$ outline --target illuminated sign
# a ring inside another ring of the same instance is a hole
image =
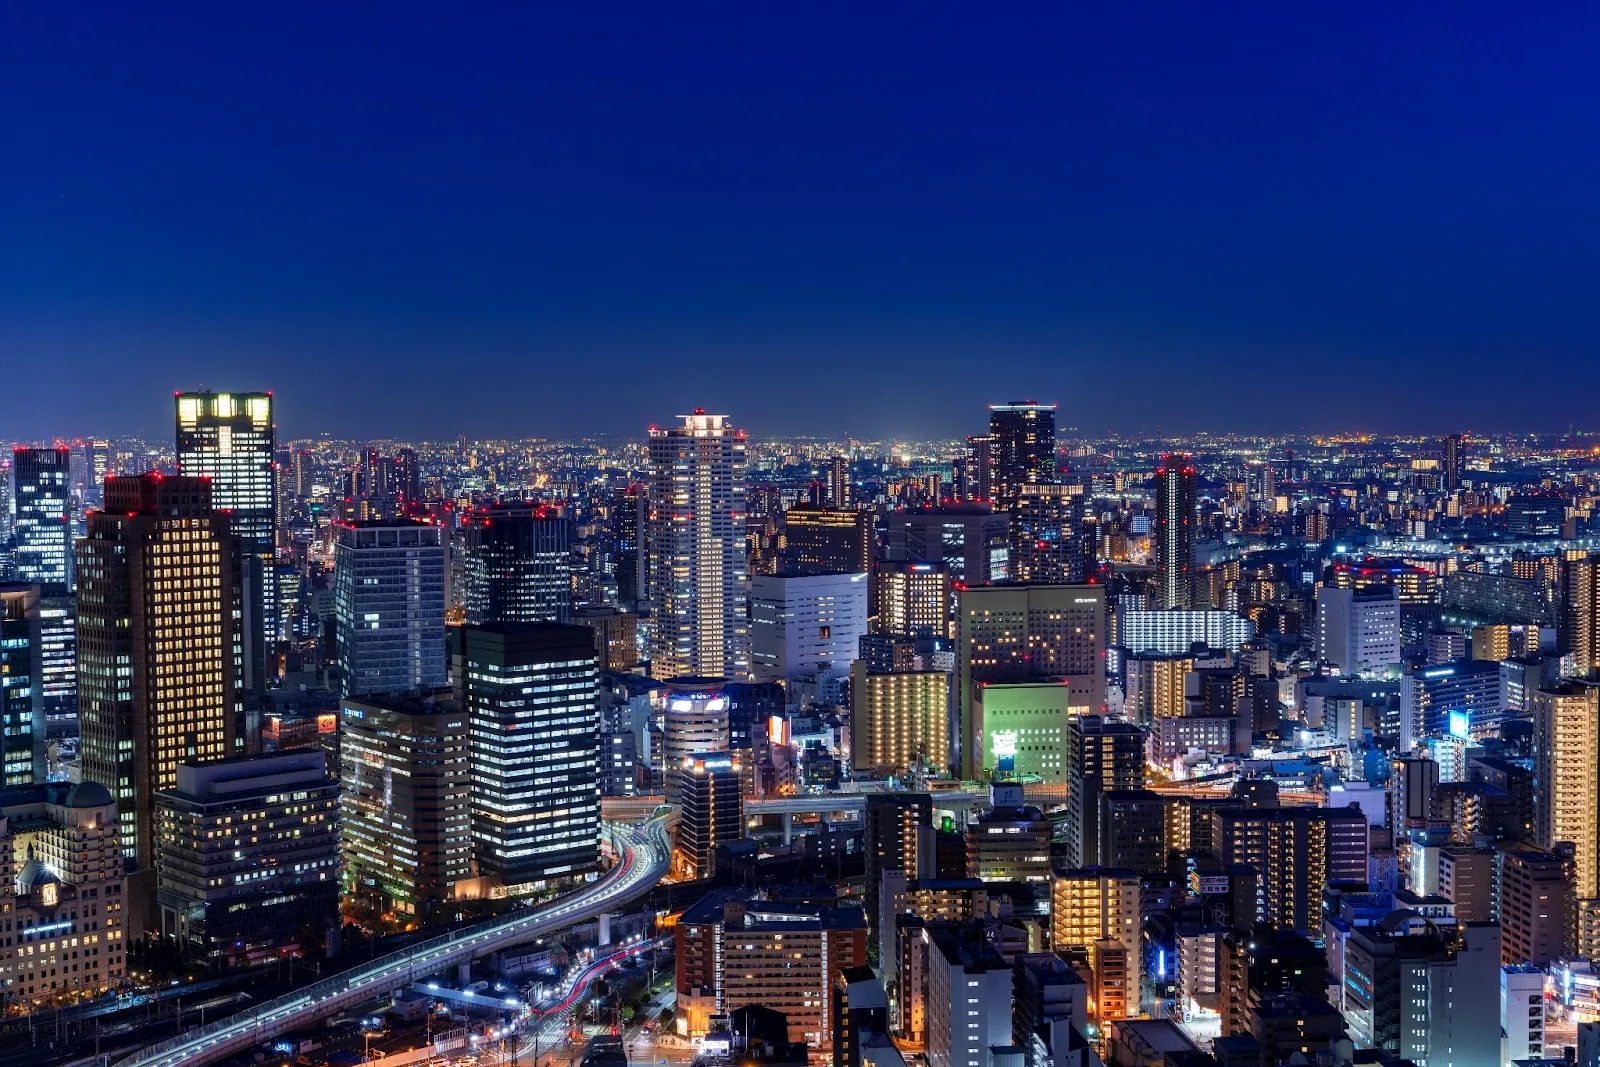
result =
[[[1448,723],[1449,733],[1455,737],[1465,739],[1470,738],[1470,714],[1466,711],[1457,710],[1449,712]]]

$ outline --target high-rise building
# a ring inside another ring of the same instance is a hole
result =
[[[618,603],[627,610],[638,605],[640,589],[640,557],[641,553],[640,516],[643,500],[642,485],[634,483],[626,486],[613,488],[610,493],[607,510],[612,532],[615,555],[613,573],[616,582]]]
[[[1142,726],[1149,726],[1159,719],[1182,716],[1185,712],[1186,678],[1194,669],[1194,656],[1186,654],[1163,654],[1142,653],[1123,657],[1123,717]]]
[[[969,435],[966,439],[966,450],[962,465],[961,476],[955,481],[958,499],[967,502],[993,503],[993,438],[988,435],[977,436]]]
[[[1028,484],[1018,493],[1010,513],[1011,546],[1009,564],[1011,580],[1024,583],[1065,584],[1086,581],[1091,563],[1083,535],[1083,499],[1081,487],[1058,484]]]
[[[39,606],[41,654],[41,679],[40,698],[47,728],[61,735],[77,732],[79,720],[77,647],[77,602],[72,594],[42,597]]]
[[[952,591],[950,571],[942,564],[914,562],[881,564],[873,576],[874,607],[873,616],[873,631],[882,634],[899,634],[912,637],[949,639]]]
[[[464,601],[467,623],[532,622],[571,622],[572,613],[572,568],[570,558],[569,520],[542,506],[501,505],[472,513],[464,522]]]
[[[1010,512],[1025,485],[1051,484],[1058,479],[1055,455],[1055,421],[1056,405],[1025,401],[990,405],[990,433],[992,496],[996,510]]]
[[[393,465],[392,486],[400,509],[404,514],[420,508],[423,502],[423,494],[418,456],[414,449],[407,448],[398,449],[392,460]]]
[[[1076,715],[1102,711],[1105,697],[1105,589],[1096,585],[1011,585],[967,588],[958,593],[957,667],[959,674],[960,757],[962,778],[975,778],[984,767],[992,767],[993,754],[984,750],[984,734],[976,688],[986,683],[1056,680],[1069,686],[1068,703]]]
[[[1502,928],[1502,964],[1529,964],[1542,967],[1568,955],[1568,920],[1572,912],[1574,887],[1569,880],[1569,862],[1566,857],[1523,843],[1503,845],[1497,855],[1497,915]]]
[[[1210,811],[1211,850],[1224,865],[1244,864],[1256,869],[1262,891],[1262,919],[1276,927],[1310,934],[1321,926],[1323,892],[1331,883],[1367,883],[1369,854],[1368,826],[1365,814],[1357,808],[1253,808],[1228,806]]]
[[[733,428],[727,416],[696,411],[682,417],[679,428],[651,429],[643,536],[642,600],[651,609],[650,652],[652,677],[667,678],[683,675],[713,676],[742,680],[749,668],[745,523],[747,443],[744,431]]]
[[[1465,440],[1462,434],[1450,434],[1441,439],[1443,489],[1447,492],[1456,492],[1461,488],[1465,457]]]
[[[13,508],[15,539],[14,568],[17,580],[40,585],[47,595],[59,595],[70,588],[72,581],[72,497],[70,481],[70,452],[66,447],[54,448],[17,448],[13,454]]]
[[[1066,785],[1069,769],[1068,743],[1070,718],[1084,711],[1082,706],[1073,707],[1071,687],[1057,679],[1010,682],[987,682],[974,688],[972,714],[981,732],[982,772],[1000,778],[1029,777],[1054,785]]]
[[[1600,673],[1600,553],[1577,553],[1563,561],[1563,589],[1561,625],[1559,631],[1560,649],[1571,656],[1575,672],[1586,676]]]
[[[884,518],[885,558],[891,562],[909,561],[944,565],[954,582],[979,585],[1007,581],[1010,577],[1010,520],[1006,514],[992,511],[986,504],[971,503],[894,511]]]
[[[1115,632],[1110,643],[1126,649],[1130,653],[1151,653],[1171,655],[1188,654],[1197,642],[1213,650],[1238,651],[1255,636],[1255,625],[1251,620],[1232,611],[1213,609],[1148,610],[1123,604],[1120,597],[1114,615]]]
[[[42,693],[42,659],[38,585],[0,582],[0,774],[5,788],[45,781],[46,775],[44,752],[46,729]]]
[[[180,392],[175,396],[177,465],[181,475],[211,479],[213,506],[227,517],[230,531],[240,541],[241,567],[247,591],[245,683],[253,688],[265,688],[265,673],[274,645],[282,637],[274,561],[276,548],[277,484],[274,470],[275,434],[271,393]]]
[[[878,920],[880,895],[884,872],[892,870],[917,873],[924,860],[920,847],[932,840],[932,804],[930,795],[925,793],[868,794],[863,821],[866,914],[874,921]]]
[[[851,667],[851,722],[852,764],[858,771],[905,776],[915,766],[947,771],[949,762],[948,750],[950,675],[943,671],[872,671],[864,660],[856,660]]]
[[[496,880],[502,887],[531,890],[554,878],[566,879],[592,870],[597,863],[600,831],[598,767],[599,755],[598,664],[591,631],[585,627],[553,623],[504,622],[455,628],[452,635],[455,694],[468,719],[473,850],[480,874]]]
[[[637,633],[639,619],[637,613],[606,607],[584,609],[574,613],[572,623],[593,629],[595,645],[601,659],[601,669],[613,671],[629,671],[639,660]]]
[[[674,865],[682,878],[689,881],[716,875],[715,859],[717,847],[743,837],[740,767],[734,753],[721,752],[691,755],[678,769],[681,813],[674,845]]]
[[[467,712],[453,701],[404,697],[377,696],[340,702],[341,841],[349,893],[379,910],[415,916],[424,921],[454,896],[456,884],[470,877],[472,856]]]
[[[788,686],[803,678],[819,679],[842,676],[858,655],[860,638],[866,634],[869,610],[867,572],[843,574],[755,576],[751,582],[750,607],[751,674],[756,682],[783,682]]]
[[[245,618],[241,554],[226,517],[213,507],[210,481],[197,477],[166,477],[155,473],[106,480],[106,508],[89,516],[87,536],[77,544],[79,688],[83,778],[106,785],[117,801],[124,857],[137,878],[130,881],[131,929],[154,918],[154,903],[155,829],[154,792],[175,787],[179,764],[212,761],[244,753],[248,735],[241,683],[245,640],[240,621]]]
[[[1348,675],[1372,675],[1394,669],[1401,661],[1400,601],[1393,586],[1375,585],[1359,590],[1324,587],[1317,591],[1317,641],[1319,658],[1333,665],[1338,673]]]
[[[1533,766],[1535,771],[1536,843],[1548,849],[1564,843],[1572,848],[1572,884],[1576,918],[1569,950],[1588,959],[1600,953],[1600,684],[1569,680],[1537,691],[1534,697]]]
[[[996,783],[991,786],[991,806],[980,815],[967,830],[968,875],[987,882],[1034,883],[1047,891],[1051,875],[1050,846],[1052,831],[1051,822],[1038,807],[1025,804],[1022,786],[1014,783]]]
[[[316,748],[179,766],[175,785],[156,794],[158,900],[163,937],[211,962],[243,967],[274,960],[287,951],[319,956],[340,923],[339,781],[328,773],[325,754]]]
[[[730,744],[729,702],[724,679],[687,676],[668,680],[665,698],[665,718],[662,748],[665,794],[669,802],[677,802],[680,776],[686,759],[693,756],[728,751]]]
[[[928,1067],[958,1067],[973,1063],[992,1063],[991,1048],[1012,1046],[1012,969],[987,940],[970,929],[948,924],[932,924],[918,931],[927,962],[925,1043]]]
[[[1092,865],[1100,853],[1099,822],[1102,793],[1142,789],[1144,782],[1145,732],[1133,723],[1105,719],[1099,715],[1085,715],[1068,719],[1068,754],[1071,761],[1068,780],[1067,863],[1074,868]]]
[[[873,559],[873,512],[864,510],[837,510],[798,504],[784,512],[784,548],[781,554],[781,569],[800,574],[833,574],[871,571]]]
[[[445,595],[447,563],[443,528],[418,522],[371,522],[338,524],[334,531],[334,605],[342,692],[347,696],[434,690],[446,685]]]
[[[835,510],[847,511],[855,509],[855,497],[854,486],[851,474],[849,456],[837,455],[830,459],[827,470],[827,505]]]
[[[1163,608],[1189,608],[1194,606],[1194,539],[1197,501],[1196,492],[1197,472],[1188,454],[1165,454],[1156,470],[1156,509],[1152,545],[1158,583],[1157,606]]]
[[[43,783],[6,789],[0,796],[0,906],[13,933],[0,944],[0,973],[9,1007],[37,1009],[104,993],[121,984],[127,971],[127,932],[136,928],[129,920],[115,802],[107,789],[94,781],[75,784]]]

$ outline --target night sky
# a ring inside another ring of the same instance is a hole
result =
[[[983,402],[1025,396],[1062,403],[1061,423],[1090,430],[1593,429],[1600,334],[1600,5],[1238,3],[598,3],[345,5],[18,3],[0,7],[0,438],[169,431],[173,388],[274,388],[281,434],[364,437],[636,432],[696,405],[730,412],[753,433],[961,434],[983,427]]]

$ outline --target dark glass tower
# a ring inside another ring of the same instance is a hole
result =
[[[1165,454],[1156,472],[1156,513],[1154,527],[1154,548],[1159,580],[1158,602],[1161,608],[1190,608],[1193,602],[1194,554],[1194,529],[1196,505],[1196,469],[1189,454]]]
[[[13,458],[13,501],[16,541],[14,562],[17,580],[40,585],[50,596],[70,588],[72,577],[71,514],[72,510],[71,457],[69,449],[63,448],[17,448]]]
[[[991,490],[996,510],[1010,511],[1023,485],[1052,483],[1056,480],[1055,445],[1055,405],[1026,401],[990,405],[990,435]]]
[[[504,505],[472,514],[465,527],[466,554],[464,562],[466,615],[468,623],[479,624],[502,622],[570,622],[572,617],[572,586],[569,521],[541,507]]]
[[[46,733],[41,690],[42,661],[38,587],[30,584],[0,583],[0,764],[3,768],[3,784],[6,788],[43,782],[45,778],[44,746]]]

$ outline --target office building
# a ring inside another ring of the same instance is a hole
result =
[[[1393,586],[1378,585],[1359,590],[1324,587],[1317,591],[1317,655],[1340,675],[1378,675],[1395,669],[1401,660],[1400,602]]]
[[[678,779],[687,758],[697,755],[729,751],[730,744],[729,703],[723,678],[680,677],[668,680],[665,696],[666,707],[663,743],[663,767],[665,774],[665,794],[670,803],[678,800]]]
[[[641,601],[651,610],[650,651],[652,677],[663,678],[690,675],[743,679],[749,668],[745,529],[747,448],[745,431],[734,429],[726,415],[709,415],[698,409],[675,428],[650,430],[643,536]]]
[[[1568,927],[1574,901],[1568,858],[1529,844],[1516,843],[1501,846],[1497,854],[1497,914],[1502,930],[1502,963],[1507,965],[1526,964],[1545,967],[1569,954]]]
[[[227,516],[229,529],[239,543],[242,577],[247,591],[245,681],[250,688],[265,688],[267,664],[281,634],[275,566],[277,507],[277,482],[274,469],[275,433],[271,393],[180,392],[175,397],[177,467],[182,476],[210,479],[214,509]]]
[[[1255,624],[1249,619],[1231,611],[1210,609],[1147,610],[1118,602],[1114,615],[1114,634],[1111,642],[1134,654],[1187,655],[1197,643],[1213,650],[1235,652],[1255,637]]]
[[[1132,723],[1108,720],[1098,715],[1073,717],[1068,723],[1068,754],[1070,759],[1068,791],[1067,844],[1067,862],[1072,868],[1093,865],[1099,855],[1100,796],[1104,793],[1141,789],[1144,783],[1144,731]]]
[[[1535,775],[1536,843],[1545,848],[1566,845],[1572,849],[1571,877],[1576,919],[1572,931],[1571,951],[1585,958],[1600,956],[1600,684],[1577,681],[1569,681],[1539,690],[1534,697],[1533,765]]]
[[[1055,455],[1055,423],[1056,405],[1025,401],[990,404],[989,461],[990,496],[997,511],[1010,512],[1025,486],[1057,482],[1057,465]]]
[[[15,576],[21,582],[41,585],[46,595],[59,595],[66,592],[72,585],[72,498],[70,482],[70,453],[66,447],[53,448],[16,448],[12,458],[12,513],[15,541],[13,561]]]
[[[1081,487],[1058,484],[1023,484],[1010,511],[1011,548],[1009,562],[1011,581],[1040,584],[1069,584],[1086,581],[1093,562],[1083,536],[1083,496]]]
[[[426,921],[457,895],[457,885],[470,877],[472,859],[469,732],[466,710],[451,700],[397,696],[376,696],[340,701],[341,830],[345,877],[350,895],[379,913],[391,911]]]
[[[155,792],[176,787],[179,764],[215,760],[244,753],[248,733],[241,684],[244,656],[244,590],[239,548],[225,517],[213,508],[209,480],[148,474],[106,480],[106,509],[89,516],[87,536],[77,543],[79,688],[83,779],[104,784],[117,800],[124,857],[137,876],[130,884],[133,930],[154,919]]]
[[[60,735],[78,732],[79,716],[77,602],[74,595],[42,596],[39,607],[41,660],[39,693],[47,728]]]
[[[1017,585],[969,588],[958,592],[957,664],[959,675],[960,756],[962,778],[974,778],[993,767],[993,754],[984,748],[983,724],[978,715],[978,687],[985,684],[1049,680],[1060,681],[1069,688],[1068,702],[1076,715],[1101,711],[1105,694],[1105,590],[1100,585]]]
[[[451,636],[455,697],[467,716],[472,844],[479,874],[512,893],[535,891],[554,879],[569,879],[593,870],[597,864],[600,832],[598,665],[590,629],[557,623],[503,622],[455,628]]]
[[[442,527],[416,522],[372,522],[341,523],[334,528],[334,606],[342,693],[347,696],[435,690],[447,683],[444,620],[446,605],[447,545]]]
[[[1157,568],[1157,607],[1165,609],[1195,607],[1194,586],[1194,532],[1197,502],[1196,489],[1197,472],[1189,455],[1168,454],[1163,456],[1155,474],[1156,490],[1155,494],[1156,510],[1152,541],[1152,555]]]
[[[1007,581],[1010,576],[1010,521],[1007,514],[993,511],[986,504],[970,503],[890,512],[883,521],[885,559],[891,563],[912,562],[943,565],[954,582],[974,586]]]
[[[751,580],[750,611],[751,674],[757,683],[782,682],[789,686],[802,679],[820,680],[845,674],[858,654],[860,638],[867,633],[869,609],[867,572],[842,574],[796,575],[758,575]]]
[[[949,767],[949,719],[950,675],[943,671],[871,671],[865,661],[859,659],[851,667],[851,725],[852,763],[856,771],[880,775],[906,775],[914,768],[930,768],[944,773]]]
[[[926,1007],[924,1044],[928,1067],[965,1067],[971,1063],[991,1067],[991,1049],[1012,1046],[1012,969],[983,937],[967,928],[937,924],[923,926],[918,932],[918,949],[926,961]]]
[[[0,899],[8,931],[0,943],[0,972],[9,1011],[58,1006],[109,992],[127,980],[127,931],[140,929],[130,924],[116,807],[110,792],[97,782],[32,784],[0,791]]]
[[[1025,804],[1022,785],[1008,783],[991,784],[991,804],[967,830],[968,860],[968,875],[986,882],[1014,882],[1048,884],[1051,873],[1050,846],[1052,831],[1050,822],[1038,807]]]
[[[1118,942],[1132,958],[1138,959],[1141,921],[1140,910],[1141,875],[1133,870],[1091,867],[1052,872],[1051,943],[1056,952],[1074,948],[1087,949],[1102,941],[1108,940]]]
[[[542,506],[501,505],[473,512],[463,521],[464,549],[463,567],[466,620],[471,624],[526,622],[572,622],[572,569],[570,559],[570,524],[567,519]]]
[[[973,714],[981,745],[983,769],[998,778],[1034,777],[1053,785],[1066,785],[1070,767],[1069,742],[1069,720],[1076,714],[1082,714],[1085,709],[1071,706],[1072,688],[1061,681],[986,682],[974,688]]]
[[[611,489],[608,500],[607,515],[611,529],[614,554],[612,572],[616,585],[618,605],[630,610],[637,606],[639,598],[640,564],[641,547],[640,524],[643,496],[642,486],[635,483]]]
[[[1492,924],[1462,924],[1460,948],[1452,950],[1432,925],[1414,915],[1411,923],[1403,911],[1378,924],[1356,928],[1345,938],[1341,986],[1350,1037],[1360,1047],[1381,1049],[1411,1062],[1462,1067],[1497,1067],[1500,1063],[1500,929]]]
[[[593,629],[596,649],[603,670],[622,672],[631,670],[640,660],[638,641],[638,614],[607,607],[585,609],[574,612],[572,623]]]
[[[1448,664],[1418,668],[1406,664],[1401,673],[1400,749],[1407,752],[1424,737],[1452,734],[1459,737],[1478,738],[1492,734],[1503,718],[1499,664],[1485,661],[1461,660]]]
[[[866,965],[866,928],[861,908],[818,903],[765,900],[732,891],[715,891],[680,914],[674,928],[678,1016],[693,1036],[709,1015],[760,1004],[786,1016],[790,1040],[819,1048],[830,1047],[835,1027],[830,992],[842,971]]]
[[[46,729],[42,690],[42,656],[38,585],[0,582],[0,782],[5,788],[44,782],[46,771],[44,753]]]
[[[903,562],[882,564],[873,575],[874,596],[873,629],[876,633],[947,639],[949,635],[952,601],[952,584],[949,570],[942,564]]]
[[[674,842],[673,867],[682,880],[691,880],[714,877],[716,873],[715,859],[718,847],[741,838],[743,834],[742,802],[740,784],[740,767],[734,753],[720,752],[687,756],[679,770],[681,813]]]
[[[1505,510],[1508,531],[1513,538],[1560,538],[1566,514],[1566,498],[1557,494],[1514,494],[1506,499]]]
[[[1453,902],[1455,917],[1460,922],[1492,921],[1495,917],[1495,873],[1498,855],[1493,849],[1472,847],[1467,845],[1448,845],[1437,850],[1438,874],[1438,894]]]
[[[324,753],[316,748],[272,755],[237,757],[205,764],[180,763],[175,786],[157,793],[157,897],[162,935],[177,946],[213,964],[244,967],[275,960],[286,953],[315,957],[334,947],[340,920],[339,780],[329,775]]]
[[[784,512],[784,548],[781,554],[781,569],[798,574],[832,574],[866,572],[871,570],[874,554],[873,512],[866,510],[840,510],[797,504]]]
[[[1133,870],[1145,875],[1158,875],[1167,868],[1167,842],[1168,800],[1161,795],[1145,788],[1122,791],[1105,791],[1098,794],[1097,852],[1090,861],[1101,867]]]

